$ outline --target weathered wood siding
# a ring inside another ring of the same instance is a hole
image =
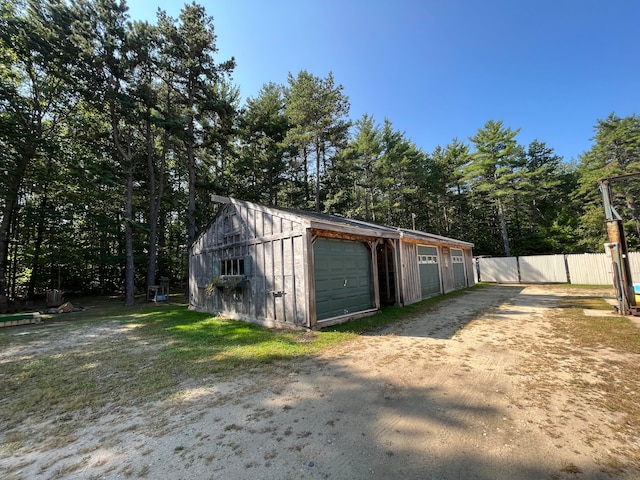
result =
[[[257,208],[234,204],[223,206],[210,225],[193,245],[190,261],[190,304],[194,309],[273,326],[303,326],[307,320],[305,271],[303,261],[305,254],[304,230],[301,222]],[[214,288],[211,295],[206,295],[205,288],[220,272],[215,271],[216,262],[244,258],[248,284],[240,288]]]
[[[446,246],[440,246],[438,250],[439,250],[439,259],[441,267],[441,274],[443,289],[443,293],[447,293],[454,290],[455,286],[453,273],[453,269],[452,265],[450,247]]]
[[[455,289],[451,256],[451,247],[434,243],[433,244],[421,242],[417,243],[406,241],[400,241],[400,258],[399,263],[401,266],[401,276],[400,280],[402,304],[407,305],[422,300],[419,265],[418,261],[416,245],[431,246],[437,248],[438,254],[438,263],[443,292],[446,293]],[[471,272],[473,271],[473,256],[471,248],[467,248],[455,247],[463,251],[466,276],[466,286],[473,286],[475,282]]]
[[[263,206],[235,199],[218,197],[222,205],[210,224],[192,245],[189,259],[190,275],[190,307],[196,309],[269,326],[318,328],[314,268],[314,238],[323,237],[366,243],[370,248],[371,290],[372,307],[357,314],[368,314],[379,308],[381,299],[380,289],[385,288],[385,294],[398,304],[405,305],[420,301],[422,296],[417,244],[426,245],[437,248],[439,272],[444,292],[455,289],[451,256],[451,245],[463,249],[467,284],[474,284],[470,274],[473,269],[470,245],[443,237],[411,231],[403,231],[335,217]],[[386,267],[379,271],[377,249],[380,242],[388,242],[385,259]],[[321,321],[338,323],[350,319],[349,314]],[[378,276],[382,270],[386,280],[381,283]]]
[[[422,300],[420,281],[419,267],[418,262],[416,244],[407,242],[400,242],[401,272],[401,277],[403,304],[408,305]]]
[[[477,270],[476,270],[473,258],[473,254],[471,249],[463,250],[467,280],[467,286],[472,286],[476,284],[477,274]]]

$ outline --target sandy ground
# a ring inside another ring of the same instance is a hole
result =
[[[436,312],[361,337],[315,358],[301,361],[266,378],[248,373],[231,382],[221,383],[212,379],[186,385],[170,399],[133,408],[116,407],[88,420],[75,434],[76,441],[57,449],[42,451],[35,445],[27,445],[9,455],[0,455],[0,478],[47,479],[58,478],[83,479],[147,478],[152,479],[483,479],[640,479],[637,460],[640,443],[616,433],[614,413],[595,408],[588,398],[577,398],[569,385],[576,376],[591,376],[592,369],[584,368],[582,354],[557,359],[552,353],[558,340],[549,331],[558,299],[568,293],[547,287],[498,286],[475,290],[442,303]],[[98,339],[89,329],[74,341],[90,344]],[[47,425],[24,425],[36,439]]]

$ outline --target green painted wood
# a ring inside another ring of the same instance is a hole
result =
[[[336,239],[318,238],[313,245],[314,261],[314,268],[317,320],[320,321],[339,316],[371,309],[373,305],[371,290],[371,255],[367,246],[363,243]]]
[[[35,318],[39,318],[41,314],[37,313],[18,313],[16,314],[12,314],[0,315],[0,322],[9,322],[23,320],[31,320]]]
[[[437,247],[419,246],[417,247],[418,255],[418,259],[422,298],[428,297],[441,293],[441,285],[439,269]]]
[[[34,312],[32,313],[20,313],[16,314],[0,315],[0,327],[16,326],[19,325],[28,324],[41,323],[41,317],[39,312]]]
[[[454,284],[454,288],[457,289],[465,288],[467,286],[465,270],[463,253],[461,249],[451,249],[451,258],[453,270]]]

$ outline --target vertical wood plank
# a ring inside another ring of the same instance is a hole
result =
[[[273,241],[273,252],[274,266],[273,270],[274,282],[274,291],[279,292],[284,292],[282,296],[274,296],[274,311],[276,321],[286,322],[284,302],[286,302],[287,291],[285,291],[284,278],[284,268],[283,245],[286,241],[286,239],[283,238]]]
[[[273,217],[265,213],[263,213],[264,230],[263,233],[264,236],[268,236],[273,234]]]
[[[273,241],[264,242],[265,248],[264,252],[265,262],[265,266],[264,270],[265,274],[265,290],[266,304],[265,315],[267,319],[275,320],[275,308],[273,292],[275,290],[274,273],[274,252]]]
[[[256,212],[255,210],[251,210],[249,218],[249,225],[250,233],[249,238],[256,238],[257,234],[256,227]]]
[[[475,275],[476,277],[474,262],[473,263],[472,251],[468,249],[464,249],[463,252],[467,282],[467,286],[471,286],[475,285]]]
[[[419,269],[417,261],[417,249],[416,245],[408,242],[400,242],[399,247],[402,270],[401,277],[403,305],[407,305],[421,300],[421,289],[420,284]]]
[[[316,299],[315,288],[314,261],[312,235],[309,230],[305,230],[304,247],[304,258],[307,260],[304,262],[305,276],[307,286],[306,301],[306,307],[307,315],[306,326],[310,328],[315,328],[317,325],[317,317],[315,299]]]
[[[255,252],[256,257],[255,260],[255,267],[254,276],[256,284],[256,295],[253,299],[256,307],[255,312],[256,317],[263,318],[266,316],[266,300],[267,298],[265,272],[265,257],[264,253],[265,247],[265,243],[260,243],[256,245]]]
[[[377,246],[379,242],[377,239],[368,243],[370,250],[371,258],[372,280],[372,285],[373,305],[375,309],[380,309],[380,302],[379,279],[378,267],[377,254]]]
[[[293,240],[293,249],[292,253],[293,257],[294,273],[295,301],[296,314],[295,312],[296,323],[300,324],[307,325],[307,302],[306,300],[308,296],[305,287],[306,283],[305,256],[304,242],[305,236],[296,236]]]
[[[283,242],[283,274],[285,295],[284,300],[284,317],[286,322],[293,323],[296,317],[295,312],[296,297],[295,286],[294,256],[293,249],[294,240],[293,237],[288,237]]]

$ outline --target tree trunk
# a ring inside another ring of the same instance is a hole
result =
[[[127,175],[126,180],[126,192],[124,209],[125,235],[125,306],[133,306],[135,302],[135,280],[133,245],[133,156],[130,150],[131,145],[124,146],[121,142],[120,135],[119,120],[115,107],[115,101],[112,99],[109,103],[111,122],[111,134],[119,159],[119,163],[122,168],[126,168]]]
[[[128,168],[125,207],[125,296],[125,306],[133,306],[135,302],[134,265],[133,238],[133,166],[131,163]]]
[[[0,225],[0,295],[6,294],[8,266],[8,257],[11,221],[17,204],[17,195],[11,197],[11,194],[9,194],[3,213],[2,222]]]
[[[11,283],[10,281],[11,289],[10,295],[12,298],[16,298],[16,289],[18,266],[18,254],[19,246],[18,242],[14,242],[13,245],[12,257],[11,274]],[[18,232],[18,219],[17,211],[14,211],[14,218],[12,222],[11,230],[13,235],[13,232]]]
[[[510,257],[511,255],[508,233],[506,218],[504,212],[504,208],[502,202],[502,200],[498,199],[497,203],[498,217],[503,245],[505,256]]]
[[[196,178],[195,157],[193,147],[188,147],[188,190],[189,188],[188,197],[188,245],[191,245],[195,238],[196,234]]]
[[[28,298],[33,298],[35,293],[35,285],[37,277],[37,273],[40,267],[39,263],[44,234],[45,214],[47,207],[47,198],[45,193],[45,195],[39,209],[39,213],[36,238],[32,263],[31,273],[28,284],[27,295]]]
[[[36,239],[32,264],[31,274],[29,280],[27,294],[27,298],[33,298],[35,293],[35,285],[40,267],[39,263],[42,246],[45,227],[45,218],[48,207],[48,191],[46,187],[45,188],[42,201],[39,210],[39,214]],[[50,158],[47,163],[46,176],[48,179],[51,175],[52,171],[52,163]]]
[[[188,176],[188,213],[187,211],[188,219],[188,247],[195,240],[196,230],[196,173],[194,145],[188,143],[187,148],[187,158],[188,166],[187,164]],[[192,136],[194,128],[192,124],[189,127],[189,135]]]
[[[304,177],[305,201],[305,207],[303,208],[308,208],[310,202],[309,193],[309,182],[308,159],[308,155],[307,148],[306,144],[303,148],[303,155]]]
[[[186,143],[188,182],[188,209],[187,213],[188,229],[187,248],[189,248],[195,239],[196,233],[196,181],[195,136],[195,120],[193,112],[195,103],[195,93],[197,86],[197,79],[193,77],[193,73],[190,71],[188,82],[188,96],[186,106],[188,111],[187,118],[187,125],[188,133]],[[190,277],[189,262],[187,262],[186,269],[186,291],[189,292],[189,281]]]
[[[147,165],[149,188],[149,228],[148,251],[147,280],[147,290],[150,286],[155,285],[157,250],[157,238],[158,200],[156,197],[156,176],[153,159],[153,144],[151,138],[151,118],[146,118],[147,161]]]
[[[18,160],[16,167],[11,176],[5,198],[5,206],[2,215],[2,221],[0,224],[0,294],[6,294],[8,263],[8,256],[11,233],[11,223],[17,209],[19,192],[27,166],[29,162],[35,153],[35,151],[30,151],[24,153]]]
[[[154,163],[154,139],[152,136],[151,119],[149,115],[146,121],[147,149],[147,163],[149,179],[149,239],[148,250],[149,252],[147,274],[147,288],[156,284],[157,252],[158,222],[159,212],[163,194],[164,180],[164,172],[166,160],[166,153],[168,142],[168,135],[166,131],[164,132],[162,155],[156,184],[156,173]]]
[[[320,152],[320,145],[316,142],[316,168],[315,191],[315,211],[318,212],[320,211]]]

